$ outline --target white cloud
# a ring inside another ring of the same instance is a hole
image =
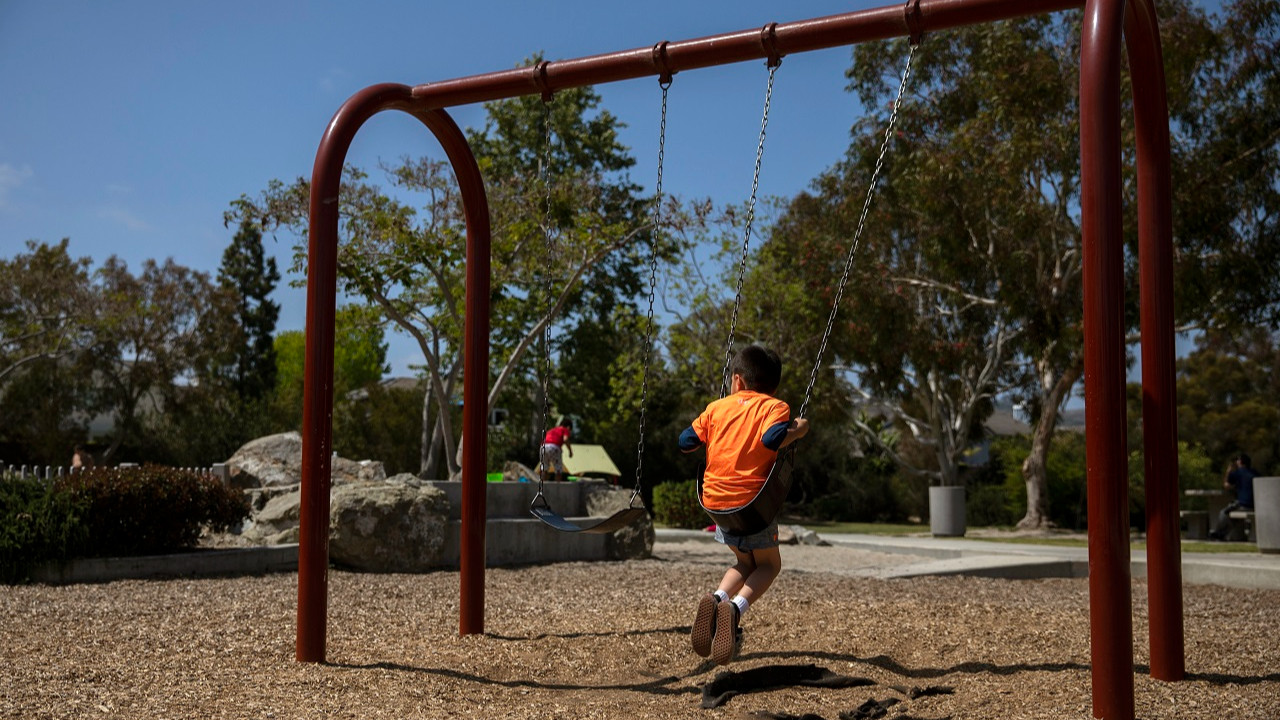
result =
[[[25,165],[20,168],[6,163],[0,163],[0,210],[8,207],[9,192],[21,186],[34,175],[30,167]]]

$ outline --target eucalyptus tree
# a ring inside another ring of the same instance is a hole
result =
[[[873,297],[912,296],[926,289],[984,309],[991,329],[988,358],[996,340],[1005,343],[1003,380],[984,392],[999,392],[1006,381],[1032,414],[1032,448],[1022,468],[1029,502],[1021,526],[1041,526],[1048,522],[1045,461],[1061,407],[1081,377],[1083,366],[1080,227],[1079,223],[1078,12],[974,27],[930,36],[921,47],[877,204],[868,219],[866,252],[854,267],[865,272],[849,323],[837,333],[837,346],[854,353],[872,389],[884,390],[882,378],[922,369],[899,348],[925,329],[874,303]],[[1185,2],[1164,3],[1160,9],[1173,130],[1177,319],[1181,329],[1233,325],[1276,316],[1280,242],[1276,242],[1277,86],[1274,63],[1278,3],[1259,0],[1226,4],[1220,20]],[[857,127],[847,159],[816,181],[813,196],[798,199],[783,224],[798,224],[791,236],[818,242],[824,233],[852,238],[852,229],[870,170],[906,47],[902,42],[858,47],[849,78],[865,107],[881,109]],[[1136,232],[1129,204],[1128,283],[1136,286]],[[1136,292],[1129,292],[1129,319],[1136,328]],[[927,336],[942,344],[957,340],[953,333]],[[1123,114],[1123,127],[1132,148],[1132,121]],[[944,307],[940,294],[923,306]]]
[[[533,373],[532,351],[550,324],[559,321],[570,333],[589,316],[597,329],[621,305],[631,303],[642,282],[637,271],[650,232],[648,204],[626,173],[634,161],[617,139],[618,118],[599,108],[600,98],[591,88],[559,92],[549,107],[536,98],[522,98],[487,104],[487,125],[468,136],[486,179],[492,222],[491,366],[496,369],[487,380],[492,405],[516,376]],[[389,191],[371,183],[365,171],[347,167],[340,197],[339,277],[342,291],[377,309],[383,320],[416,340],[427,377],[421,447],[421,474],[435,476],[442,460],[450,476],[457,475],[459,438],[453,422],[463,363],[465,226],[456,182],[447,164],[428,158],[403,158],[397,165],[382,168],[393,187]],[[230,219],[252,213],[269,227],[280,225],[304,236],[309,183],[301,178],[289,185],[274,180],[258,199],[241,198],[229,214]],[[303,261],[299,244],[294,270],[301,270]]]

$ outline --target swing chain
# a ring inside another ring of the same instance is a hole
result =
[[[671,83],[671,75],[663,75],[659,82],[662,92],[657,165],[657,176],[655,190],[655,202],[650,240],[649,270],[650,268],[648,303],[644,349],[640,404],[639,431],[639,438],[637,446],[636,487],[631,499],[632,505],[640,493],[645,443],[646,415],[649,373],[653,342],[653,321],[657,266],[658,246],[663,196],[663,173],[665,153],[665,137],[667,121],[668,93]]]
[[[781,57],[770,59],[768,66],[769,73],[754,167],[751,191],[748,203],[740,263],[736,282],[735,295],[721,376],[722,376],[721,397],[727,396],[730,388],[729,365],[732,356],[744,280],[747,264],[760,176],[772,93],[776,72],[781,63]]]
[[[544,453],[543,446],[546,433],[549,429],[550,410],[549,387],[552,365],[550,345],[551,335],[551,318],[554,306],[552,277],[549,270],[544,269],[544,284],[546,312],[542,334],[543,360],[541,383],[542,397],[542,433],[538,439],[539,473],[538,497],[542,495],[544,478],[551,470]],[[540,171],[544,189],[542,226],[548,258],[554,255],[555,246],[552,236],[551,220],[552,210],[551,166],[552,146],[552,97],[544,94],[544,149]],[[545,267],[550,268],[553,264],[548,262]]]
[[[857,226],[844,264],[843,273],[837,286],[828,320],[822,336],[819,350],[812,370],[798,417],[804,417],[806,413],[838,311],[843,294],[850,275],[853,263],[870,208],[876,192],[879,178],[898,117],[903,97],[905,93],[917,44],[913,41],[910,45],[907,59],[897,93],[883,137],[874,169],[869,184]]]

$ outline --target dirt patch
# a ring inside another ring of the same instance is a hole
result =
[[[864,709],[883,708],[888,718],[1090,718],[1092,709],[1087,580],[1016,581],[966,578],[872,579],[849,574],[894,559],[839,547],[783,547],[784,573],[767,596],[744,617],[745,646],[738,662],[720,669],[689,651],[688,632],[696,597],[719,580],[727,553],[713,543],[659,543],[652,560],[611,563],[571,563],[487,572],[485,636],[458,636],[458,573],[407,575],[330,573],[327,665],[294,661],[297,575],[0,588],[0,718],[574,718],[734,718],[814,715],[831,720]],[[1172,684],[1150,679],[1147,669],[1146,583],[1133,584],[1136,714],[1143,719],[1280,718],[1280,592],[1188,585],[1184,591],[1188,680]],[[872,684],[846,687],[785,686],[735,695],[717,708],[703,709],[703,689],[722,672],[811,665],[835,675],[868,679]]]

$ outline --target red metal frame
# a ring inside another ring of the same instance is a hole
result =
[[[1095,717],[1133,719],[1133,675],[1124,394],[1123,252],[1121,218],[1120,65],[1122,40],[1126,41],[1133,81],[1137,144],[1149,563],[1152,675],[1173,681],[1184,676],[1173,381],[1172,263],[1168,115],[1154,0],[1042,0],[908,0],[905,4],[753,29],[421,85],[375,85],[352,96],[331,119],[316,155],[311,196],[297,639],[297,660],[322,662],[325,658],[334,317],[338,231],[337,197],[342,166],[354,134],[374,113],[397,109],[417,117],[439,139],[459,179],[468,231],[464,384],[460,633],[484,632],[485,478],[489,313],[489,217],[483,181],[466,139],[442,108],[643,77],[897,37],[919,37],[925,32],[1084,7],[1080,72],[1086,413],[1089,515],[1090,607]]]

